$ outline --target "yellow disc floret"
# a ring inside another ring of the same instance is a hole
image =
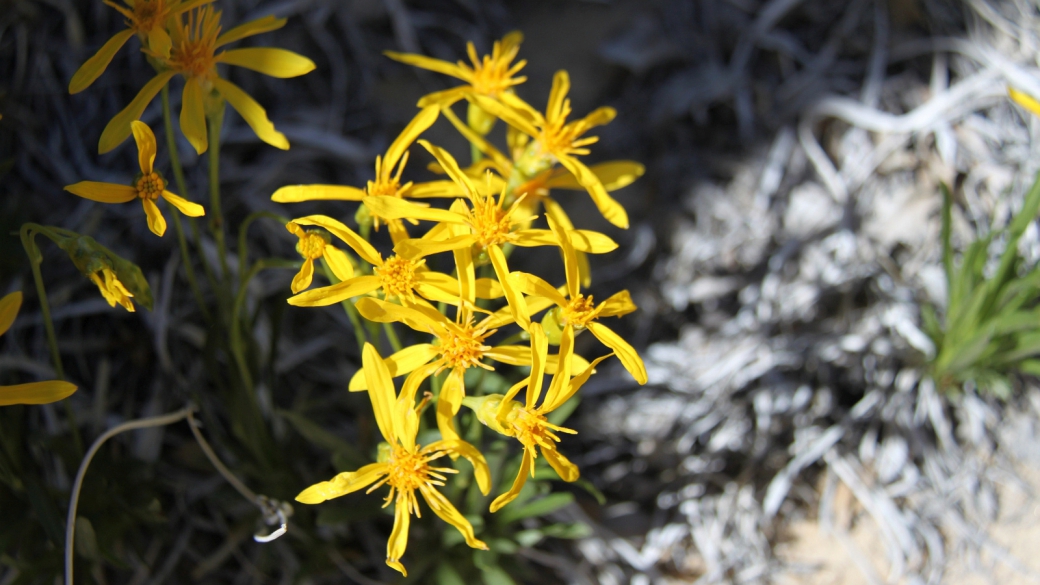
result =
[[[470,83],[475,92],[492,97],[496,97],[502,92],[523,82],[526,78],[522,77],[514,77],[525,65],[527,61],[520,61],[515,65],[511,64],[519,50],[519,44],[512,44],[503,50],[503,45],[502,41],[495,41],[491,55],[484,55],[482,59],[478,58],[473,42],[467,44],[467,51],[472,67],[459,60],[458,66],[471,76]]]
[[[400,256],[394,255],[384,261],[383,266],[375,267],[374,272],[379,276],[382,288],[386,297],[413,297],[412,291],[416,283],[415,273],[418,268],[425,263],[425,260],[415,261]]]
[[[147,174],[143,174],[137,181],[135,187],[138,190],[138,198],[156,200],[162,194],[166,186],[163,178],[157,172],[152,172]]]
[[[299,236],[299,240],[297,244],[297,250],[304,259],[316,260],[322,257],[326,246],[328,242],[320,232],[309,230]]]
[[[444,486],[446,479],[445,473],[458,473],[455,469],[429,466],[429,462],[444,455],[442,451],[425,452],[416,445],[409,449],[399,445],[391,447],[386,461],[387,466],[385,478],[371,486],[366,493],[370,493],[385,483],[391,488],[384,502],[384,508],[397,499],[397,504],[407,506],[409,512],[421,517],[414,490],[422,492],[435,487]]]
[[[492,348],[484,344],[484,340],[498,330],[487,331],[484,327],[464,326],[455,326],[447,328],[443,335],[438,335],[440,344],[438,348],[447,367],[452,368],[465,368],[476,366],[493,371],[493,367],[482,363],[484,353]]]
[[[579,329],[585,328],[589,322],[593,321],[598,317],[599,311],[594,304],[592,295],[588,296],[578,293],[574,298],[570,300],[566,306],[561,308],[561,324],[564,325],[570,324]]]
[[[208,90],[212,88],[208,82],[217,77],[215,53],[217,39],[221,29],[220,22],[221,12],[212,10],[208,5],[189,13],[187,22],[179,24],[178,34],[174,35],[174,43],[169,62],[171,68],[187,76],[196,78],[203,82],[203,89]]]

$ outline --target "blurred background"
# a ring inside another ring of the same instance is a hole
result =
[[[922,374],[934,347],[922,331],[920,307],[945,303],[939,232],[940,182],[953,187],[955,247],[1008,222],[1038,168],[1038,122],[1007,99],[1007,85],[1040,96],[1038,6],[1030,0],[535,0],[225,0],[216,2],[228,24],[273,14],[289,18],[285,28],[240,43],[288,48],[315,60],[317,71],[284,81],[233,68],[227,76],[258,100],[293,146],[285,152],[264,145],[234,112],[226,116],[221,163],[225,218],[232,227],[259,210],[294,216],[323,212],[351,224],[355,207],[334,201],[280,206],[269,199],[278,186],[300,183],[362,184],[372,177],[373,162],[411,118],[419,96],[454,85],[452,80],[386,59],[386,49],[463,60],[467,40],[483,55],[508,31],[522,30],[526,81],[517,92],[538,109],[544,107],[554,71],[569,70],[576,116],[606,104],[618,109],[588,160],[634,159],[647,166],[643,178],[615,194],[632,219],[626,232],[608,225],[580,191],[558,197],[579,227],[604,231],[620,243],[619,251],[593,259],[593,296],[628,288],[640,310],[615,325],[646,359],[651,383],[641,388],[614,362],[591,379],[569,424],[580,432],[567,446],[588,485],[540,487],[523,514],[477,524],[498,554],[480,557],[427,523],[412,529],[408,583],[1016,583],[1040,579],[1036,550],[1040,396],[1035,378],[1017,378],[1006,402],[968,386],[956,395],[941,394]],[[86,233],[142,268],[156,298],[153,312],[112,310],[56,247],[45,244],[43,272],[68,379],[80,387],[69,402],[86,445],[116,423],[176,410],[195,399],[216,454],[255,491],[281,500],[368,457],[375,444],[365,397],[344,391],[359,362],[351,324],[341,310],[288,307],[290,271],[266,271],[253,280],[245,300],[256,326],[257,402],[271,441],[260,454],[237,439],[212,370],[230,359],[208,348],[205,326],[184,283],[175,237],[149,234],[139,205],[99,205],[61,190],[80,179],[128,183],[137,166],[131,142],[99,157],[95,144],[105,125],[153,74],[133,39],[89,90],[70,97],[67,83],[80,64],[123,25],[121,15],[98,0],[2,0],[0,21],[0,294],[22,289],[27,299],[13,329],[0,340],[0,383],[53,378],[36,291],[16,230],[29,221]],[[83,487],[76,576],[83,583],[395,583],[382,558],[391,520],[371,498],[349,496],[323,507],[296,510],[286,536],[267,545],[249,538],[265,529],[257,511],[214,472],[185,424],[123,434],[100,450]],[[64,408],[48,406],[0,408],[0,584],[55,582],[61,572],[67,497],[79,460]],[[276,222],[257,221],[246,240],[253,257],[295,258],[295,238]],[[178,133],[179,151],[195,201],[205,192],[207,165]],[[441,120],[425,136],[457,153],[469,147]],[[1040,239],[1034,224],[1018,246],[1026,258],[1040,259]],[[405,178],[428,179],[426,154],[414,151]],[[158,99],[142,117],[165,142]],[[577,350],[592,358],[599,348],[581,338]],[[169,161],[162,147],[156,165],[168,175]]]

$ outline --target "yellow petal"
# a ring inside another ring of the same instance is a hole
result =
[[[626,315],[634,311],[638,308],[632,301],[629,291],[623,290],[613,295],[600,304],[598,318]]]
[[[133,29],[127,29],[117,33],[106,42],[94,55],[81,65],[71,79],[68,90],[70,94],[76,94],[86,89],[104,72],[114,56],[118,51],[134,33]]]
[[[468,80],[468,73],[456,64],[416,54],[394,52],[385,50],[384,55],[396,61],[428,70],[444,74],[464,80]]]
[[[317,504],[364,488],[378,480],[381,476],[386,474],[388,467],[387,463],[374,463],[362,467],[355,472],[344,472],[337,475],[331,480],[312,485],[296,496],[295,500],[305,504]]]
[[[316,200],[334,200],[361,201],[366,195],[365,191],[354,187],[334,185],[293,185],[280,188],[271,196],[272,201],[286,203]]]
[[[405,492],[399,492],[395,508],[395,519],[392,531],[387,544],[387,555],[386,564],[399,572],[407,578],[407,572],[400,560],[406,550],[410,523],[410,514]]]
[[[542,453],[550,465],[565,482],[574,482],[578,480],[580,476],[579,468],[555,449],[546,449],[542,448]]]
[[[563,70],[559,70],[554,75],[546,110],[545,117],[549,122],[560,119],[564,116],[563,109],[564,101],[570,88],[570,80],[567,71]]]
[[[406,401],[409,405],[414,406],[414,402],[419,388],[429,377],[442,367],[442,363],[439,360],[434,362],[424,363],[413,369],[405,379],[400,395],[399,401]],[[400,371],[402,374],[407,372]],[[392,375],[394,370],[391,370]]]
[[[557,236],[564,260],[567,290],[571,299],[576,298],[580,291],[580,275],[578,265],[577,256],[570,239],[569,234],[556,224],[555,220],[550,216],[545,216],[552,230]]]
[[[611,353],[595,359],[583,369],[581,373],[573,378],[570,382],[563,387],[563,391],[554,396],[548,396],[539,410],[541,412],[549,412],[559,407],[573,396],[584,385],[600,363],[615,354]],[[573,365],[574,360],[571,360]]]
[[[441,180],[415,184],[406,192],[405,196],[414,199],[437,198],[449,198],[462,197],[465,195],[462,189],[452,181],[445,181]]]
[[[146,215],[149,228],[152,232],[161,237],[164,235],[167,226],[164,218],[155,202],[150,199],[142,199],[143,207]]]
[[[623,229],[627,229],[629,225],[627,214],[622,206],[609,195],[597,176],[576,158],[569,156],[560,156],[559,161],[576,179],[587,190],[593,201],[604,218],[614,225]]]
[[[570,383],[573,363],[571,357],[574,353],[574,326],[565,326],[559,343],[558,360],[558,370],[553,376],[542,406],[538,408],[538,412],[543,413],[549,412],[545,405],[550,404],[560,395],[564,393]],[[533,401],[530,406],[534,407]]]
[[[164,190],[161,195],[169,203],[185,215],[189,217],[201,217],[205,215],[205,209],[200,205],[189,201],[169,191]]]
[[[394,431],[393,406],[397,398],[391,375],[385,363],[373,345],[366,343],[363,350],[362,361],[368,389],[368,394],[372,403],[377,424],[386,442],[392,445],[397,443]]]
[[[433,330],[441,330],[447,322],[446,318],[435,311],[426,311],[420,306],[404,307],[369,297],[365,297],[356,303],[356,307],[363,317],[371,321],[383,323],[401,322],[420,332],[429,332]]]
[[[1027,94],[1010,87],[1008,87],[1008,93],[1010,98],[1017,103],[1031,112],[1035,115],[1040,116],[1040,102]]]
[[[371,275],[364,275],[348,279],[336,284],[303,292],[289,298],[287,302],[291,305],[311,307],[331,305],[352,298],[363,295],[378,289],[381,285],[379,277]]]
[[[0,299],[0,335],[3,335],[12,325],[16,317],[22,303],[23,295],[21,291],[16,291],[6,295]]]
[[[156,75],[141,89],[131,103],[110,120],[103,131],[99,143],[99,153],[103,154],[112,150],[124,141],[131,133],[131,122],[140,118],[144,110],[156,95],[174,75],[175,71],[166,71]]]
[[[452,503],[433,487],[427,487],[421,490],[425,500],[436,515],[449,524],[453,526],[463,535],[468,546],[481,550],[488,550],[488,546],[482,541],[476,538],[471,524],[455,507]]]
[[[452,211],[420,205],[392,196],[370,196],[362,199],[372,214],[387,219],[409,219],[456,223],[464,223],[466,218]]]
[[[440,353],[434,345],[424,343],[406,347],[384,359],[392,378],[411,373],[421,366],[426,364]],[[367,390],[367,383],[361,369],[351,379],[347,389],[352,392]],[[404,395],[404,389],[401,394]]]
[[[480,108],[493,115],[501,119],[511,126],[531,136],[536,136],[540,133],[527,113],[511,104],[507,105],[504,101],[497,101],[491,98],[476,94],[467,95],[467,99],[477,104]]]
[[[482,136],[476,132],[467,124],[462,122],[454,112],[449,109],[444,109],[443,114],[462,135],[482,153],[493,161],[500,173],[508,173],[512,168],[512,161]]]
[[[541,199],[547,215],[552,217],[558,224],[561,227],[569,233],[573,233],[574,229],[573,225],[569,217],[561,206],[554,200],[550,197],[544,197]],[[578,267],[578,272],[582,286],[587,287],[591,286],[591,271],[588,259],[584,251],[576,250],[576,256]],[[576,247],[579,238],[572,237],[571,241]]]
[[[308,288],[312,281],[314,268],[313,267],[313,259],[307,257],[304,261],[299,271],[292,280],[291,289],[294,295]]]
[[[478,278],[475,282],[475,293],[478,298],[485,299],[498,299],[505,295],[504,289],[500,283],[496,280],[488,278]]]
[[[490,505],[490,512],[494,513],[515,499],[523,488],[533,468],[534,462],[533,447],[529,448],[525,446],[522,462],[516,478],[509,491],[506,492],[497,497]]]
[[[203,153],[208,149],[207,127],[204,106],[204,95],[201,86],[196,78],[190,77],[185,83],[182,95],[182,104],[179,118],[181,131],[199,155]]]
[[[455,455],[461,456],[468,460],[474,467],[474,472],[479,488],[485,496],[489,493],[491,480],[489,467],[483,455],[470,443],[460,440],[451,441],[447,440],[441,440],[427,445],[422,451],[431,453],[443,450]]]
[[[367,262],[375,266],[381,266],[383,262],[382,257],[374,247],[358,234],[341,222],[325,215],[311,215],[294,220],[297,224],[318,226],[324,228],[345,243]]]
[[[6,386],[0,386],[0,406],[5,406],[18,404],[35,405],[52,403],[63,399],[71,395],[77,390],[77,386],[68,382],[53,380]]]
[[[617,243],[605,234],[588,230],[569,230],[569,234],[571,243],[576,251],[597,254],[611,252],[618,248]],[[550,229],[526,229],[513,232],[517,237],[513,243],[518,246],[526,247],[545,246],[555,246],[560,244]]]
[[[501,51],[503,54],[511,51],[514,47],[518,47],[523,42],[524,36],[521,31],[516,30],[508,33],[501,39],[500,43]]]
[[[539,277],[532,274],[517,271],[511,274],[511,279],[518,288],[525,294],[549,299],[555,304],[561,306],[565,306],[568,302],[567,298],[556,289]]]
[[[434,123],[439,115],[440,108],[436,106],[430,106],[422,109],[409,123],[395,139],[388,148],[382,161],[382,171],[388,176],[409,147],[416,139],[420,135]]]
[[[453,249],[453,256],[455,261],[459,287],[456,292],[460,300],[464,300],[471,304],[475,303],[476,299],[476,281],[474,265],[471,246],[465,246]]]
[[[454,424],[454,416],[461,407],[462,400],[465,395],[463,376],[465,371],[463,368],[454,368],[449,373],[442,385],[436,404],[436,415],[437,425],[444,440],[455,440],[460,439]]]
[[[285,150],[289,149],[289,142],[282,133],[277,131],[274,126],[267,117],[266,112],[253,98],[234,84],[221,78],[215,78],[213,82],[216,89],[241,116],[254,131],[261,140],[277,148]]]
[[[589,170],[598,177],[601,183],[608,192],[623,188],[629,185],[645,173],[645,166],[635,161],[621,160],[601,163],[589,166]],[[572,190],[585,190],[584,186],[577,181],[573,175],[568,172],[562,172],[554,175],[546,181],[546,186],[550,188],[556,188]]]
[[[515,345],[500,345],[484,352],[484,356],[508,365],[527,366],[531,364],[531,352],[529,346]]]
[[[434,145],[424,139],[417,142],[421,145],[435,157],[437,161],[452,180],[462,187],[468,197],[473,198],[478,192],[467,175],[462,171],[454,157],[450,153],[444,149]]]
[[[648,379],[644,363],[634,348],[609,328],[597,322],[590,322],[587,326],[588,330],[599,340],[614,351],[625,368],[639,384],[646,384]]]
[[[545,364],[548,353],[548,340],[540,323],[531,323],[530,327],[531,345],[531,370],[525,398],[525,404],[527,408],[534,408],[541,394],[545,371]],[[504,399],[499,414],[500,419],[506,414],[508,405]],[[562,369],[569,372],[569,368]]]
[[[124,203],[132,200],[138,197],[138,191],[133,187],[126,185],[89,181],[82,181],[75,184],[66,186],[64,189],[78,196],[95,201],[106,203]]]
[[[326,245],[323,252],[323,257],[336,278],[342,281],[352,278],[354,274],[353,266],[349,258],[346,253],[331,245]]]
[[[437,241],[430,241],[424,238],[403,240],[397,243],[394,248],[395,253],[403,257],[416,260],[435,254],[471,247],[476,243],[476,237],[472,235],[464,235]]]
[[[280,18],[270,15],[238,26],[231,29],[218,37],[216,41],[215,49],[235,41],[255,35],[276,30],[284,26],[287,21],[285,18]]]
[[[510,278],[505,256],[499,246],[489,246],[486,250],[499,281],[502,285],[507,302],[515,322],[524,330],[528,330],[531,324],[528,308],[523,295]]]
[[[594,127],[607,124],[613,120],[616,116],[616,111],[613,107],[604,106],[596,109],[577,122],[581,129],[580,135]]]
[[[275,78],[290,78],[300,76],[313,71],[316,67],[313,61],[294,52],[283,49],[263,47],[253,47],[228,50],[220,55],[217,60],[221,62],[242,67],[256,71]]]
[[[522,117],[528,121],[528,124],[536,123],[540,123],[544,124],[545,120],[542,114],[512,91],[507,91],[499,95],[499,101]],[[512,151],[520,150],[526,144],[529,139],[528,135],[512,133],[507,130],[507,143]]]
[[[446,112],[454,104],[465,97],[469,93],[474,90],[471,86],[465,85],[424,95],[417,103],[417,107],[423,108],[432,106],[437,107]]]

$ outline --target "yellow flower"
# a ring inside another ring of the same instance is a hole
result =
[[[273,77],[288,78],[304,75],[315,68],[313,61],[295,53],[282,49],[262,47],[235,49],[217,53],[217,49],[237,40],[281,28],[287,20],[270,16],[241,25],[221,34],[220,13],[209,6],[201,6],[172,20],[171,35],[173,45],[168,58],[152,53],[166,66],[142,88],[132,102],[112,119],[103,131],[99,144],[99,153],[108,152],[124,141],[130,133],[131,122],[138,119],[157,93],[178,73],[185,78],[180,117],[181,131],[200,155],[208,149],[204,101],[213,92],[219,94],[241,115],[261,140],[277,148],[288,149],[289,144],[284,135],[275,129],[262,106],[236,85],[218,76],[217,63],[223,63],[244,67]]]
[[[497,432],[518,439],[524,447],[522,463],[512,487],[492,502],[489,510],[494,513],[517,497],[525,484],[528,475],[534,475],[534,463],[540,447],[548,462],[564,481],[573,482],[579,478],[579,469],[555,448],[560,439],[556,432],[576,434],[574,430],[554,425],[545,416],[569,400],[589,378],[598,364],[612,354],[597,358],[572,380],[572,362],[567,358],[573,354],[573,332],[563,335],[560,346],[560,366],[553,376],[544,398],[540,401],[548,353],[548,339],[538,322],[531,325],[531,372],[528,378],[513,386],[505,396],[495,394],[477,398],[468,398],[463,402],[473,409],[480,421]],[[527,390],[524,404],[512,400],[525,385]]]
[[[437,120],[439,107],[433,106],[423,109],[415,116],[388,148],[384,155],[375,159],[375,179],[368,182],[364,189],[348,186],[318,184],[285,186],[277,190],[272,196],[273,201],[284,203],[318,200],[360,201],[369,196],[384,196],[398,198],[413,198],[456,197],[462,194],[452,181],[435,181],[416,184],[412,182],[401,183],[401,176],[408,159],[408,147]],[[391,237],[395,243],[407,238],[408,234],[400,219],[389,219],[372,211],[377,230],[381,222],[387,223]]]
[[[387,547],[387,565],[407,576],[405,568],[400,561],[406,550],[411,513],[421,517],[416,490],[436,515],[459,530],[468,545],[486,551],[487,545],[476,538],[471,524],[437,488],[445,485],[446,474],[457,473],[456,469],[431,466],[432,461],[446,455],[465,457],[473,465],[476,479],[482,493],[487,494],[490,487],[490,474],[486,461],[476,448],[464,441],[447,439],[434,442],[422,447],[416,444],[420,413],[427,400],[415,405],[416,385],[406,381],[397,397],[389,369],[372,345],[366,344],[363,351],[363,370],[367,383],[377,425],[388,446],[385,460],[364,466],[356,471],[340,473],[330,480],[313,485],[302,491],[295,499],[301,503],[315,504],[369,487],[366,494],[386,484],[390,489],[383,506],[395,505],[395,522]]]
[[[117,304],[122,306],[129,312],[135,312],[134,305],[130,299],[134,296],[118,278],[112,269],[105,267],[98,271],[90,274],[89,278],[98,288],[104,298],[112,308]]]
[[[0,386],[0,406],[5,406],[17,404],[46,404],[61,400],[69,396],[77,390],[77,386],[64,381],[52,380],[5,386]],[[22,294],[19,290],[0,298],[0,336],[7,332],[14,322],[22,302]]]
[[[509,100],[496,100],[480,95],[466,96],[483,109],[534,139],[527,147],[517,164],[523,175],[534,176],[558,161],[588,192],[602,215],[613,224],[622,228],[628,228],[628,219],[624,208],[608,194],[600,178],[575,156],[590,154],[586,146],[598,142],[598,137],[582,137],[592,128],[609,123],[616,115],[616,111],[609,107],[601,107],[581,119],[567,123],[567,118],[571,113],[570,100],[566,97],[570,86],[569,76],[566,71],[559,71],[555,74],[545,114],[539,112],[517,98]]]
[[[300,293],[288,300],[289,304],[297,306],[326,306],[381,289],[385,299],[396,299],[405,304],[422,303],[416,294],[431,301],[459,305],[459,282],[450,276],[430,270],[425,266],[425,260],[415,260],[395,255],[384,260],[377,250],[359,235],[339,221],[323,215],[314,215],[294,220],[298,224],[319,226],[327,230],[348,245],[363,259],[372,265],[374,274],[368,274],[342,278],[340,283]],[[502,297],[502,290],[498,283],[490,279],[478,279],[476,283],[476,294],[478,298],[492,299]]]
[[[291,221],[286,224],[288,231],[298,237],[297,251],[304,258],[304,262],[300,270],[291,283],[291,288],[294,294],[298,293],[310,286],[314,270],[313,265],[314,261],[324,257],[336,278],[342,281],[352,278],[354,273],[350,260],[344,252],[331,245],[326,235],[316,230],[305,231],[301,228],[299,221]]]
[[[409,258],[419,258],[432,254],[469,248],[476,246],[487,254],[502,287],[515,321],[526,330],[529,323],[528,313],[523,296],[509,280],[509,270],[502,245],[507,243],[524,247],[559,245],[556,238],[548,229],[516,229],[521,225],[529,225],[533,217],[519,213],[521,199],[517,199],[508,209],[504,207],[505,194],[500,194],[497,200],[492,196],[481,194],[447,151],[424,140],[418,142],[433,154],[442,168],[457,183],[471,203],[470,208],[457,199],[450,210],[418,206],[410,202],[388,197],[367,197],[364,201],[367,207],[382,216],[397,219],[415,219],[441,222],[441,228],[435,228],[423,238],[399,241],[395,247],[396,253]],[[590,231],[582,231],[573,238],[582,242],[583,250],[598,254],[611,251],[618,246],[608,236]]]
[[[65,187],[65,190],[82,197],[104,203],[124,203],[140,198],[147,217],[149,229],[158,236],[162,236],[166,228],[166,222],[155,202],[160,196],[187,216],[194,217],[204,216],[204,209],[199,205],[176,195],[166,189],[166,183],[162,176],[154,170],[154,162],[156,154],[156,141],[152,131],[145,123],[135,120],[130,124],[138,148],[141,173],[132,186],[100,182],[84,181]]]
[[[566,296],[539,277],[528,273],[514,272],[512,276],[517,287],[525,293],[557,307],[548,312],[543,322],[551,335],[572,336],[578,331],[587,329],[601,342],[614,351],[623,365],[638,383],[647,384],[647,373],[642,360],[633,347],[608,327],[599,322],[600,318],[625,315],[637,309],[627,290],[615,294],[598,305],[594,304],[592,296],[586,296],[580,292],[580,280],[574,246],[568,233],[564,231],[550,218],[550,226],[560,242],[563,251],[566,275]],[[532,303],[531,308],[535,310],[541,309],[541,304]]]
[[[69,94],[76,94],[86,89],[104,72],[114,56],[130,37],[136,34],[149,52],[165,58],[169,56],[172,45],[172,41],[165,27],[167,21],[193,8],[213,2],[212,0],[124,0],[128,7],[125,8],[109,0],[104,0],[106,4],[125,16],[127,28],[112,37],[89,59],[76,71],[69,84]]]
[[[511,96],[511,88],[526,81],[526,76],[515,76],[527,63],[522,59],[515,64],[511,63],[517,55],[523,36],[518,30],[508,34],[501,40],[494,43],[491,55],[485,55],[480,59],[472,42],[467,42],[467,53],[472,65],[460,60],[455,64],[421,55],[400,53],[388,51],[383,54],[397,61],[451,76],[464,81],[464,85],[424,96],[418,103],[419,108],[434,105],[445,108],[450,106],[467,95],[475,94],[496,98]]]

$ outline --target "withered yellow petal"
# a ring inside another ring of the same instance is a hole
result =
[[[357,188],[348,186],[315,184],[311,185],[294,185],[281,187],[271,197],[272,201],[284,203],[298,202],[316,200],[334,200],[361,201],[366,195],[365,191]]]
[[[153,172],[154,161],[156,154],[156,142],[154,134],[148,125],[137,120],[131,121],[131,128],[138,150],[139,166],[143,174],[149,174]]]
[[[379,277],[371,275],[363,275],[350,278],[339,283],[303,292],[289,298],[287,302],[291,305],[298,306],[307,306],[311,307],[331,305],[355,297],[364,295],[377,289],[381,286]]]
[[[131,133],[131,122],[139,118],[147,106],[169,80],[175,75],[175,71],[166,71],[156,75],[141,89],[131,103],[110,120],[103,131],[99,141],[99,154],[103,154],[112,150],[124,141]]]
[[[134,33],[133,29],[127,29],[117,33],[107,41],[94,55],[81,65],[71,79],[68,90],[70,94],[76,94],[86,89],[104,72],[114,56],[118,51]]]
[[[432,453],[442,450],[452,454],[461,456],[468,460],[474,467],[474,474],[477,480],[478,487],[485,496],[489,493],[491,480],[489,467],[483,455],[471,444],[462,440],[440,440],[425,446],[423,452]]]
[[[534,464],[534,455],[532,451],[535,447],[525,447],[522,462],[516,478],[510,489],[496,498],[490,505],[490,512],[494,513],[515,499],[523,488],[526,483],[528,475],[532,472]]]
[[[574,482],[578,480],[580,476],[579,468],[555,449],[546,449],[542,448],[542,453],[551,466],[564,481],[569,482]]]
[[[123,203],[131,201],[138,197],[138,192],[135,188],[130,186],[111,183],[88,181],[82,181],[76,184],[65,186],[65,190],[78,196],[95,201],[105,203]]]
[[[392,568],[400,572],[402,576],[407,577],[407,572],[400,559],[406,551],[410,522],[409,504],[407,497],[411,495],[402,491],[398,493],[398,497],[395,506],[395,519],[392,531],[387,544],[387,553],[386,564]]]
[[[164,217],[153,199],[141,199],[146,216],[149,229],[158,236],[163,237],[167,226]]]
[[[312,485],[296,496],[296,501],[306,504],[316,504],[360,490],[370,485],[387,473],[388,465],[384,463],[374,463],[362,467],[354,472],[344,472],[337,475],[331,480]]]
[[[199,82],[196,78],[192,77],[186,81],[183,89],[181,110],[179,119],[181,131],[198,154],[204,153],[208,148],[208,140],[203,91]]]
[[[644,363],[634,348],[609,328],[597,322],[589,322],[586,327],[602,343],[614,351],[625,368],[639,384],[646,384],[648,380]]]
[[[294,295],[299,293],[309,287],[312,281],[314,268],[312,258],[306,258],[297,274],[294,277],[291,283],[291,289]],[[289,301],[292,305],[293,296]]]
[[[220,62],[238,66],[256,71],[275,78],[290,78],[300,76],[313,71],[316,67],[312,60],[296,53],[285,49],[264,47],[252,47],[228,50],[222,54],[216,59]]]
[[[201,217],[205,215],[205,210],[201,205],[187,200],[169,191],[165,190],[160,194],[165,200],[185,215],[189,217]]]
[[[472,525],[455,507],[449,500],[433,487],[427,487],[421,491],[427,503],[437,516],[457,529],[463,536],[468,546],[481,550],[488,550],[488,546],[482,541],[476,538]]]
[[[268,118],[265,109],[250,96],[236,85],[221,78],[215,78],[213,82],[216,89],[243,118],[261,140],[277,148],[284,150],[289,149],[289,143],[284,134],[276,130]]]
[[[18,404],[33,405],[47,404],[59,401],[73,394],[77,389],[76,385],[63,381],[52,380],[7,386],[0,386],[0,406],[5,406]]]
[[[22,291],[16,291],[6,295],[0,299],[0,335],[3,335],[12,325],[16,317],[22,303],[23,295]]]

